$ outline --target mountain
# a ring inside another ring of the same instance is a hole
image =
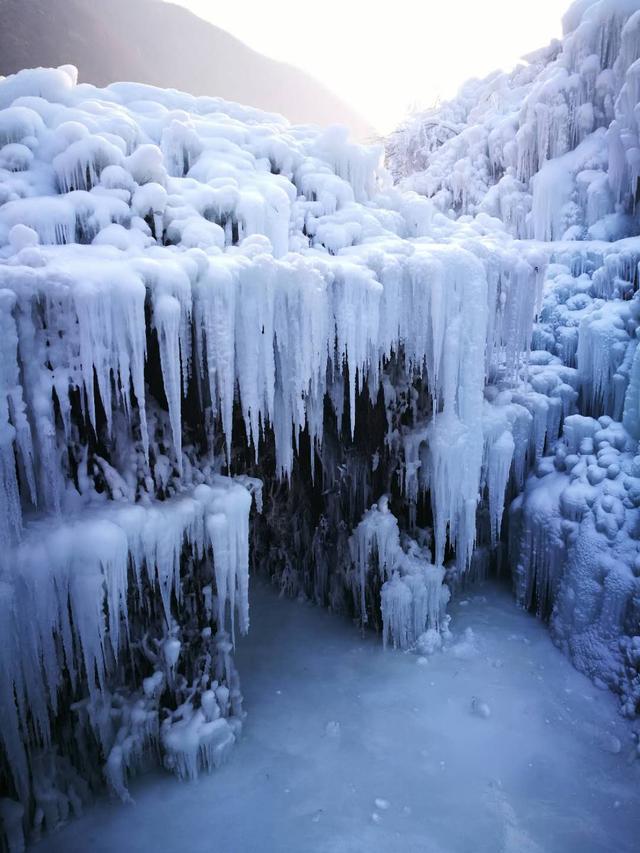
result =
[[[181,7],[158,0],[103,0],[99,3],[88,3],[84,0],[0,0],[0,74],[7,75],[27,67],[73,64],[79,68],[80,80],[102,86],[116,81],[133,80],[167,88],[176,88],[198,95],[212,95],[282,114],[293,123],[344,124],[357,139],[369,139],[374,132],[371,126],[352,108],[308,74],[292,66],[272,60],[254,51],[237,39]]]

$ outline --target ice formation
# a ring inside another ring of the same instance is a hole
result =
[[[638,97],[638,47],[640,12],[634,0],[591,0],[574,3],[563,19],[565,37],[530,55],[508,75],[497,71],[484,80],[469,80],[454,100],[412,118],[392,137],[387,154],[389,166],[402,185],[431,197],[439,209],[460,215],[484,213],[499,218],[514,236],[542,240],[578,239],[615,240],[635,233],[635,189],[640,167],[636,120]]]
[[[518,601],[550,618],[552,634],[584,671],[619,692],[629,715],[640,706],[638,582],[640,391],[637,197],[640,163],[637,117],[640,11],[624,0],[581,1],[565,16],[566,36],[511,72],[466,84],[458,99],[410,122],[391,139],[386,157],[399,186],[380,165],[380,150],[352,144],[340,128],[292,127],[279,117],[218,100],[122,82],[101,90],[78,82],[73,68],[25,71],[0,81],[0,603],[0,775],[10,793],[2,812],[36,836],[77,810],[102,780],[126,800],[128,778],[160,755],[166,768],[186,779],[223,761],[242,726],[242,700],[233,657],[235,635],[249,629],[248,567],[262,569],[289,595],[303,594],[381,629],[385,644],[431,653],[447,630],[446,600],[467,579],[512,566]]]
[[[341,491],[344,447],[378,446],[378,477],[389,477],[402,449],[401,401],[418,381],[424,389],[413,418],[430,437],[420,485],[432,492],[435,552],[408,539],[404,551],[396,539],[377,594],[367,566],[372,553],[359,554],[360,589],[353,586],[348,546],[334,571],[326,571],[326,540],[341,525],[316,517],[311,537],[297,536],[301,560],[308,544],[318,556],[313,578],[319,601],[328,596],[384,625],[384,639],[404,647],[445,623],[444,551],[455,548],[462,569],[472,561],[479,489],[490,491],[494,515],[504,500],[505,438],[475,429],[490,407],[482,396],[486,373],[506,353],[515,367],[514,332],[526,347],[542,270],[539,255],[504,251],[481,221],[453,240],[459,229],[424,199],[395,190],[378,164],[380,151],[351,144],[341,130],[288,127],[281,119],[220,101],[124,83],[101,90],[77,83],[72,69],[25,71],[0,82],[2,182],[0,214],[1,400],[2,654],[4,774],[35,832],[53,827],[85,799],[80,778],[95,786],[94,756],[113,792],[127,798],[127,778],[160,749],[165,765],[184,778],[220,763],[233,742],[242,718],[238,682],[231,658],[235,630],[247,630],[250,491],[260,500],[263,479],[271,498],[252,535],[255,562],[268,542],[285,552],[287,539],[276,534],[281,506],[273,490]],[[355,527],[377,490],[357,455],[345,462],[364,487],[352,489],[338,538],[344,544],[350,519]],[[378,432],[363,441],[357,409],[377,406],[380,393],[390,408]],[[297,568],[289,565],[280,583],[296,583]],[[42,784],[51,794],[56,808],[43,808]]]
[[[366,593],[368,588],[367,577],[370,571],[377,569],[380,586],[380,605],[383,624],[383,644],[391,642],[394,647],[406,648],[415,646],[428,631],[438,632],[447,629],[448,617],[444,614],[451,592],[443,583],[445,572],[443,566],[430,564],[429,548],[421,548],[416,541],[408,536],[402,545],[397,519],[389,510],[387,495],[383,497],[367,511],[355,530],[350,542],[354,567],[355,598],[359,603],[360,616],[363,622],[367,621]]]
[[[638,286],[640,246],[637,210],[640,144],[638,119],[640,43],[640,10],[633,0],[575,2],[564,17],[564,38],[531,55],[510,74],[496,73],[483,80],[469,81],[453,101],[411,118],[390,140],[386,160],[402,188],[428,196],[439,210],[458,222],[475,222],[488,215],[499,219],[519,244],[538,248],[547,262],[542,301],[530,344],[529,365],[517,365],[515,381],[494,374],[486,391],[494,403],[494,419],[502,397],[528,410],[531,420],[511,429],[514,452],[512,475],[507,475],[509,557],[518,601],[549,618],[552,635],[582,671],[621,694],[624,712],[634,716],[640,707],[639,635],[638,440]],[[488,498],[490,544],[495,544],[500,510],[497,487]],[[509,438],[499,442],[507,466]],[[500,469],[497,459],[487,476],[497,476]],[[529,443],[525,460],[519,442]]]

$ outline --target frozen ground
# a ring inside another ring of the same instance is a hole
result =
[[[240,641],[237,658],[249,714],[243,736],[226,767],[194,783],[180,783],[170,776],[148,776],[132,783],[135,806],[102,802],[35,848],[40,853],[148,853],[201,853],[264,853],[286,851],[465,853],[573,853],[637,853],[640,836],[640,762],[629,763],[632,726],[619,716],[615,697],[592,686],[552,644],[544,625],[514,607],[510,593],[491,584],[479,587],[450,606],[454,636],[448,649],[429,658],[382,649],[378,637],[362,637],[347,621],[312,606],[279,599],[271,589],[252,584],[252,631]]]

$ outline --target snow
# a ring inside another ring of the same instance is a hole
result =
[[[565,853],[569,850],[634,852],[640,825],[636,800],[640,759],[628,763],[635,748],[630,725],[616,713],[615,699],[578,674],[551,643],[543,624],[513,607],[508,591],[489,584],[468,589],[468,607],[451,606],[455,634],[445,650],[430,657],[427,666],[416,666],[416,655],[383,651],[372,635],[360,638],[352,626],[318,608],[278,599],[272,590],[256,582],[252,588],[253,620],[251,633],[239,643],[237,660],[244,677],[249,720],[229,762],[212,776],[182,786],[156,775],[138,779],[131,788],[136,804],[124,807],[104,801],[33,848],[40,851],[132,851],[210,850],[213,842],[220,849],[251,851],[449,851]],[[454,649],[468,630],[473,632],[478,653],[472,657],[454,656]]]

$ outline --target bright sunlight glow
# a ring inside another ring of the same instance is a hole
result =
[[[352,106],[380,132],[385,133],[397,126],[409,109],[429,106],[437,100],[452,96],[463,82],[473,76],[484,76],[496,68],[509,69],[522,55],[561,35],[561,17],[569,3],[562,0],[476,0],[394,0],[382,4],[373,0],[322,0],[318,3],[295,0],[247,0],[243,2],[223,2],[207,0],[177,0],[191,11],[230,33],[263,54],[306,70]]]

